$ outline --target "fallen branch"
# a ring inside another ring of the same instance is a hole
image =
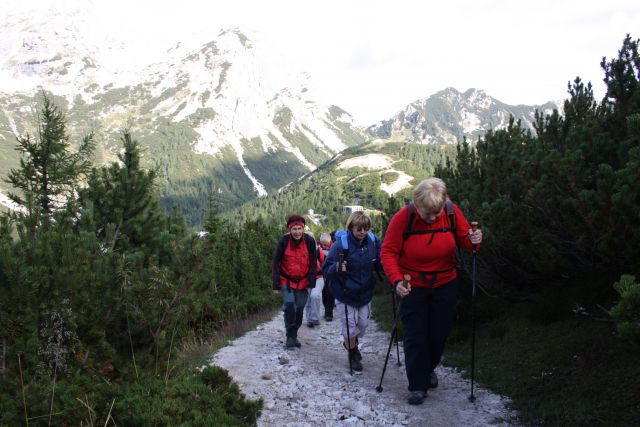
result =
[[[591,320],[608,323],[617,323],[618,321],[610,317],[606,318],[600,317],[595,316],[591,314],[583,307],[577,304],[572,311],[577,315],[581,317],[587,318]],[[599,308],[604,309],[599,306]]]

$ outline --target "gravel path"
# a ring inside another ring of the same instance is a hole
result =
[[[248,399],[264,399],[264,407],[258,422],[259,426],[450,426],[498,426],[517,425],[516,414],[507,408],[508,399],[491,393],[481,388],[475,390],[476,401],[472,403],[468,400],[470,384],[451,368],[437,367],[440,384],[438,388],[430,390],[423,405],[414,406],[406,404],[407,384],[404,366],[398,366],[394,345],[384,379],[382,392],[376,392],[389,342],[389,333],[378,332],[375,322],[371,323],[366,336],[360,340],[364,369],[362,373],[350,376],[346,352],[342,347],[338,321],[326,322],[322,320],[321,325],[310,329],[304,323],[299,332],[302,348],[290,350],[284,348],[284,330],[282,313],[231,343],[213,355],[209,362],[227,369]],[[400,346],[400,359],[403,363],[402,346]]]

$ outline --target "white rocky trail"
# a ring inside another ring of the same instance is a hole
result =
[[[366,336],[359,341],[365,370],[360,374],[350,375],[346,351],[342,348],[338,321],[328,322],[322,320],[319,326],[308,328],[305,322],[299,331],[298,337],[302,344],[302,348],[284,349],[284,328],[282,314],[280,314],[221,349],[211,357],[210,363],[227,369],[248,399],[264,399],[264,407],[258,422],[259,426],[485,426],[517,425],[516,414],[507,408],[508,399],[491,393],[479,387],[475,389],[476,402],[469,402],[470,383],[452,368],[440,367],[436,369],[440,382],[438,388],[430,390],[423,405],[413,406],[406,403],[407,383],[404,366],[398,366],[394,345],[384,378],[382,392],[377,392],[390,337],[388,333],[378,331],[375,323],[371,322]],[[402,350],[400,345],[400,360],[404,364]]]

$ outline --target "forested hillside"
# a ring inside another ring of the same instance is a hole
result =
[[[360,205],[374,215],[385,212],[389,212],[410,198],[412,187],[421,180],[432,175],[437,167],[454,161],[456,147],[448,145],[423,145],[406,143],[374,142],[361,146],[349,148],[297,182],[282,189],[279,193],[252,201],[233,211],[227,217],[231,220],[243,220],[260,218],[282,224],[287,215],[293,213],[305,214],[311,209],[315,214],[327,216],[316,224],[307,221],[313,231],[330,231],[344,227],[348,215],[342,212],[342,207],[350,205]],[[395,193],[383,189],[385,185],[391,186],[400,179],[400,174],[406,177],[407,183]],[[383,233],[386,228],[383,215],[382,221],[374,220],[374,230],[378,233]],[[372,157],[388,159],[389,163],[383,166],[370,164]]]

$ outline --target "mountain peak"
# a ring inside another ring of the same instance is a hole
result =
[[[509,106],[491,97],[482,89],[470,88],[462,92],[452,87],[448,87],[427,98],[417,100],[408,105],[391,119],[381,122],[366,129],[367,133],[373,137],[383,140],[413,142],[425,144],[441,143],[454,144],[466,138],[473,141],[482,136],[490,129],[500,129],[507,126],[511,115],[522,121],[523,126],[533,129],[534,112],[538,106]],[[547,112],[552,108],[557,108],[556,104],[546,104],[540,108]]]

